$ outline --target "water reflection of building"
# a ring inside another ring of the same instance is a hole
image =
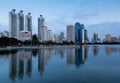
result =
[[[64,58],[64,53],[65,49],[60,49],[58,50],[61,57],[62,58]]]
[[[105,50],[106,50],[106,54],[109,55],[111,54],[111,49],[108,45]]]
[[[14,79],[18,77],[18,78],[22,79],[26,76],[30,77],[32,74],[32,55],[36,56],[38,57],[34,57],[38,59],[38,64],[37,68],[38,66],[38,71],[41,76],[42,76],[45,70],[45,66],[48,62],[49,61],[54,57],[56,56],[63,59],[60,60],[64,60],[64,57],[67,61],[67,65],[74,65],[78,67],[83,64],[84,64],[85,61],[87,57],[87,50],[88,52],[87,46],[82,46],[79,48],[69,48],[65,49],[67,48],[58,49],[60,48],[56,49],[57,48],[53,49],[55,48],[51,49],[40,49],[36,51],[34,50],[35,51],[35,55],[34,55],[32,50],[18,50],[18,52],[14,54],[12,54],[8,57],[10,57],[10,66],[9,64],[10,68],[10,74],[9,74],[11,79]]]
[[[116,47],[112,46],[107,46],[106,45],[105,50],[106,55],[112,55],[110,54],[120,52],[120,47],[114,46]]]
[[[16,75],[17,71],[17,68],[16,70],[17,66],[17,63],[16,56],[17,58],[16,54],[9,54],[9,77],[13,80],[15,80]]]
[[[93,46],[93,52],[94,56],[97,56],[99,51],[99,47],[97,46]]]
[[[26,51],[26,57],[27,55],[26,60],[26,75],[30,77],[32,73],[32,52]]]
[[[77,66],[75,67],[80,67],[80,65],[85,63],[85,61],[87,58],[88,47],[86,46],[82,46],[79,48],[75,48],[67,49],[67,64],[70,65],[74,64]]]
[[[38,55],[38,70],[40,73],[40,75],[42,75],[44,71],[44,48],[43,50],[39,50]]]
[[[39,49],[38,54],[38,71],[42,77],[44,70],[45,72],[45,66],[47,63],[51,58],[51,56],[52,58],[54,54],[55,56],[56,50],[52,49]]]
[[[87,47],[86,46],[82,46],[78,49],[77,47],[75,50],[75,63],[76,67],[80,67],[81,64],[85,64],[84,63],[87,57]]]
[[[10,69],[9,67],[9,73],[10,71],[9,75],[12,80],[16,78],[16,76],[21,79],[23,79],[25,71],[26,68],[26,74],[27,76],[31,76],[32,70],[32,52],[31,51],[19,50],[18,52],[14,54],[10,54],[9,57],[10,61],[9,59],[10,63],[9,65]]]
[[[73,49],[67,49],[67,63],[68,65],[72,65],[75,64],[75,48],[71,48]]]

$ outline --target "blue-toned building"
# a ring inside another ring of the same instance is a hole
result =
[[[76,23],[75,24],[75,42],[82,42],[82,27],[80,23],[78,22]]]
[[[88,33],[86,29],[85,30],[84,36],[85,38],[85,42],[88,42],[89,41],[88,37]]]

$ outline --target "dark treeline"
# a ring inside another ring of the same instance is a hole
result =
[[[31,40],[22,41],[18,40],[15,38],[4,37],[0,37],[0,47],[13,46],[29,46],[33,45],[31,46],[45,45],[49,46],[52,45],[82,45],[80,44],[85,45],[83,44],[88,45],[93,45],[98,44],[99,45],[110,44],[108,45],[113,44],[120,44],[120,42],[109,42],[95,43],[78,43],[63,41],[62,43],[60,42],[61,43],[49,41],[44,42],[40,42],[37,37],[37,35],[33,35]]]
[[[22,41],[18,40],[15,38],[4,37],[0,37],[0,47],[11,46],[24,46],[22,45],[26,46],[30,46],[33,45],[31,46],[44,45],[72,45],[75,43],[71,42],[67,42],[65,41],[61,43],[54,42],[50,41],[42,42],[39,41],[36,35],[33,35],[31,40]]]

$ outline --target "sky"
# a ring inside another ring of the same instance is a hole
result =
[[[29,12],[31,12],[33,19],[33,24],[32,22],[34,29],[33,27],[33,32],[36,33],[37,33],[37,22],[38,17],[42,14],[45,19],[45,23],[47,27],[51,29],[54,33],[58,33],[62,31],[66,32],[66,26],[69,25],[73,25],[77,22],[81,22],[79,23],[86,25],[84,26],[88,29],[88,33],[92,36],[92,35],[95,31],[93,29],[93,32],[91,26],[89,29],[89,26],[95,25],[99,24],[97,25],[108,23],[108,24],[115,23],[120,23],[120,0],[0,0],[0,25],[9,25],[9,19],[8,14],[12,9],[16,9],[17,14],[20,10],[23,10],[25,15]],[[113,33],[113,35],[118,36],[120,36],[118,30],[117,32],[113,31],[115,32],[110,31],[109,33]],[[98,31],[99,35],[106,35],[104,34],[103,34],[101,30],[101,32]],[[110,27],[111,28],[106,28],[109,30],[112,28]],[[100,28],[96,29],[99,30],[99,29]],[[6,29],[8,29],[7,27]],[[90,33],[89,31],[90,29]]]

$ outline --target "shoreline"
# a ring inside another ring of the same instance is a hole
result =
[[[26,49],[30,50],[28,49],[43,49],[56,48],[79,48],[81,46],[69,45],[66,45],[62,46],[11,46],[0,48],[0,51],[9,50],[7,51],[13,50],[17,50]]]
[[[57,48],[80,48],[81,46],[85,46],[98,45],[120,45],[120,44],[80,44],[78,45],[58,45],[54,46],[56,45],[50,46],[10,46],[4,47],[0,47],[0,51],[4,51],[5,50],[10,51],[11,50],[15,50],[28,49],[28,50],[33,49],[44,49]]]

